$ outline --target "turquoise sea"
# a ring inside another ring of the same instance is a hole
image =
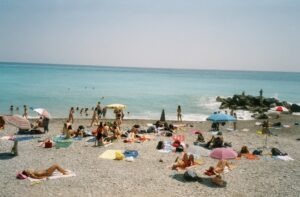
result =
[[[299,92],[300,82],[300,73],[276,72],[234,71],[208,70],[173,69],[128,68],[120,67],[94,66],[61,65],[39,64],[0,63],[0,114],[10,114],[9,106],[20,107],[19,111],[13,110],[15,114],[23,114],[23,104],[33,108],[40,107],[45,108],[50,112],[53,117],[67,117],[71,106],[82,108],[89,108],[89,118],[91,115],[91,108],[95,106],[99,100],[103,106],[114,103],[121,103],[127,105],[125,112],[126,118],[149,119],[159,119],[162,109],[165,109],[167,119],[176,119],[176,110],[178,105],[181,105],[184,120],[203,120],[214,111],[218,110],[219,104],[215,100],[216,96],[228,96],[245,91],[246,94],[259,95],[259,90],[262,89],[265,97],[273,97],[293,103],[300,104],[300,96]],[[85,115],[80,116],[78,111],[74,118],[86,117]],[[35,112],[29,110],[30,116],[36,116]],[[107,117],[113,117],[112,112],[108,112]]]

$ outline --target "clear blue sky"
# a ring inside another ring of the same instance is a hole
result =
[[[50,63],[120,66],[215,69],[257,70],[300,71],[300,0],[294,0],[154,0],[148,1],[138,0],[0,0],[0,61]]]

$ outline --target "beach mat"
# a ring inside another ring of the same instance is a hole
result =
[[[18,137],[19,136],[15,137],[15,139],[13,140],[17,141],[22,142],[20,141],[25,141],[32,140],[38,138],[40,138],[40,136],[28,136]]]
[[[114,160],[116,156],[115,155],[116,152],[120,152],[122,153],[125,151],[123,150],[115,150],[109,149],[105,151],[100,155],[99,156],[98,158],[105,159]]]
[[[73,139],[64,139],[64,138],[60,136],[57,136],[53,138],[53,140],[55,143],[56,148],[67,148],[73,143]]]
[[[29,182],[39,182],[47,180],[51,180],[55,179],[64,178],[73,177],[77,175],[73,172],[69,170],[65,170],[69,173],[66,175],[64,175],[58,171],[53,172],[53,174],[49,177],[41,179],[35,179],[30,177],[26,178],[31,181]]]
[[[43,134],[44,134],[44,132],[40,130],[36,129],[32,129],[34,130],[24,131],[21,130],[17,132],[19,133],[16,134],[21,135],[33,135],[38,134],[36,135]]]

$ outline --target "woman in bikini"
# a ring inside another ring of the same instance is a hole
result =
[[[67,175],[69,173],[58,165],[56,164],[55,164],[53,165],[47,169],[43,170],[35,170],[27,169],[22,172],[25,176],[37,179],[41,179],[46,178],[52,175],[55,170],[57,170],[63,174],[63,175]]]
[[[178,160],[178,157],[175,162],[177,163],[173,164],[172,169],[173,170],[184,169],[191,166],[196,164],[194,160],[194,158],[193,154],[190,154],[189,157],[187,153],[184,153],[182,159],[180,160]]]

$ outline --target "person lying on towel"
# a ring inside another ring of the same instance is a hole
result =
[[[53,165],[47,169],[41,170],[37,170],[27,169],[22,171],[22,174],[28,177],[30,177],[36,179],[41,179],[46,178],[51,176],[55,170],[57,170],[63,174],[63,175],[67,175],[69,173],[58,165],[56,164],[55,164]]]
[[[193,154],[188,155],[187,153],[184,153],[182,159],[180,160],[176,159],[174,164],[173,164],[171,169],[174,170],[184,169],[191,166],[196,165],[196,161],[195,163]]]

